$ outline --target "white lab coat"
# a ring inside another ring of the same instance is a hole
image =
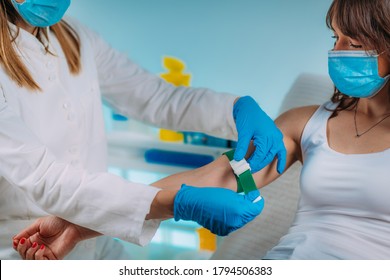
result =
[[[107,236],[114,236],[133,243],[143,245],[151,241],[160,221],[145,221],[145,216],[149,211],[150,205],[159,189],[153,187],[127,181],[120,177],[107,173],[106,142],[102,110],[102,98],[120,113],[157,126],[179,130],[200,131],[225,138],[236,139],[236,134],[232,111],[235,95],[219,94],[206,89],[175,88],[158,77],[140,68],[124,55],[114,50],[96,34],[71,19],[67,19],[77,31],[81,41],[82,72],[76,76],[70,74],[67,64],[58,42],[53,34],[49,34],[50,49],[56,56],[45,53],[43,46],[33,35],[21,29],[16,41],[20,55],[43,92],[33,92],[19,86],[7,76],[4,70],[0,70],[0,259],[19,258],[12,248],[12,236],[41,216],[56,215],[72,222],[97,231]],[[89,240],[78,246],[81,250],[73,252],[72,259],[100,258],[95,251],[95,240]]]

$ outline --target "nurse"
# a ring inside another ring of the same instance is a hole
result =
[[[239,160],[243,158],[251,141],[256,149],[249,162],[253,172],[258,171],[274,159],[278,159],[277,171],[282,173],[285,163],[285,149],[281,132],[251,97],[241,97],[200,88],[174,87],[136,65],[124,55],[114,50],[95,33],[72,19],[62,19],[70,4],[70,0],[0,0],[0,181],[0,259],[20,258],[10,245],[13,236],[37,218],[51,214],[107,236],[113,236],[142,245],[149,242],[157,229],[160,219],[172,217],[196,221],[218,234],[225,235],[247,223],[262,211],[262,203],[251,203],[258,194],[241,196],[232,191],[220,188],[195,188],[188,186],[172,190],[130,182],[106,172],[106,144],[102,108],[102,98],[119,113],[156,126],[177,130],[198,131],[221,137],[234,139],[238,136],[238,144],[234,159]],[[77,247],[72,253],[71,258],[91,259],[96,258],[119,258],[124,256],[113,256],[95,248],[115,248],[116,244],[101,246],[112,240],[104,236],[105,240],[90,239]]]

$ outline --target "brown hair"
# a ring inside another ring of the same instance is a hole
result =
[[[34,90],[40,90],[39,86],[35,81],[30,73],[15,51],[15,46],[14,42],[19,33],[19,28],[15,34],[12,33],[9,26],[8,21],[14,23],[22,20],[10,0],[1,0],[0,7],[0,62],[3,66],[5,71],[11,79],[15,81],[19,86]],[[65,55],[70,72],[75,75],[79,73],[81,69],[80,52],[80,41],[78,35],[72,27],[63,20],[49,28],[55,35],[58,40]],[[38,28],[36,37],[41,43],[43,38],[48,39],[47,28]],[[45,46],[46,51],[50,53],[48,46]]]
[[[390,49],[390,0],[334,0],[331,5],[326,16],[326,23],[328,27],[333,30],[332,25],[332,21],[337,22],[337,26],[343,34],[357,40],[372,50],[375,50],[380,53],[386,50]],[[355,107],[359,99],[345,95],[335,88],[334,93],[331,99],[333,103],[340,102],[339,106],[335,110],[333,116],[337,115],[337,112],[347,109]],[[385,53],[390,59],[390,52]]]

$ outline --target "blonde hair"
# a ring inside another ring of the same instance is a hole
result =
[[[40,90],[40,86],[36,82],[24,63],[23,63],[15,50],[14,42],[19,33],[19,28],[15,34],[12,33],[9,26],[8,21],[14,23],[22,20],[18,13],[13,6],[10,0],[1,0],[0,7],[0,62],[3,66],[5,71],[12,80],[16,82],[19,86],[27,88],[31,90]],[[49,28],[55,35],[61,46],[66,58],[70,73],[76,75],[81,71],[80,46],[80,41],[78,35],[72,27],[63,20]],[[43,28],[38,28],[36,38],[43,43],[43,37],[48,38],[47,29]],[[45,46],[46,52],[51,54],[47,46]]]

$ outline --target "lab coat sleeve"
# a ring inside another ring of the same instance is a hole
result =
[[[48,213],[65,219],[76,224],[92,229],[103,234],[120,238],[136,244],[144,245],[149,242],[155,233],[159,224],[159,220],[145,221],[145,216],[149,213],[151,203],[159,189],[149,186],[129,182],[118,176],[107,173],[89,173],[85,170],[74,168],[66,163],[58,162],[50,152],[28,128],[20,118],[7,104],[5,97],[0,95],[0,177],[4,178],[14,186],[21,189],[27,197]]]
[[[237,134],[232,112],[234,100],[238,97],[227,93],[218,93],[205,88],[176,87],[166,82],[156,75],[150,73],[133,62],[125,55],[112,48],[94,32],[86,29],[85,33],[93,49],[96,63],[101,90],[105,101],[119,113],[159,127],[183,131],[197,131],[228,139],[236,140]]]

